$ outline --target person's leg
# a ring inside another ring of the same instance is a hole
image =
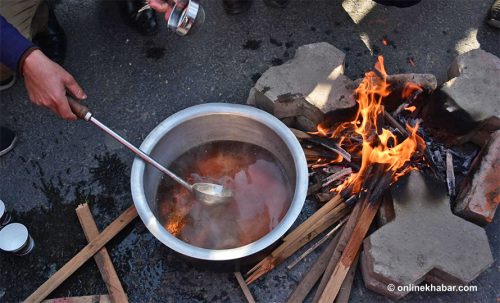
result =
[[[32,32],[33,42],[40,47],[44,54],[52,60],[61,65],[64,61],[66,50],[66,36],[55,15],[53,4],[50,0],[46,0],[39,7],[32,22]]]
[[[31,25],[36,13],[42,2],[42,0],[18,0],[16,1],[0,1],[0,14],[11,24],[25,37],[31,40],[33,34]],[[0,92],[9,88],[15,83],[15,71],[10,70],[7,66],[0,64]]]
[[[138,11],[146,4],[146,0],[118,0],[117,2],[128,23],[132,26],[136,28],[139,32],[145,35],[153,35],[157,33],[159,29],[158,24],[156,19],[156,15],[155,11],[150,8],[144,10],[139,13]]]
[[[492,5],[492,6],[488,15],[488,24],[492,26],[500,29],[500,0],[496,0]]]
[[[0,14],[11,24],[25,37],[30,40],[31,40],[34,34],[32,30],[32,23],[39,8],[43,1],[41,0],[9,0],[7,1],[0,1]]]

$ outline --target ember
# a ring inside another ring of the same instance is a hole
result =
[[[157,197],[158,212],[161,222],[170,233],[184,241],[199,247],[214,249],[224,249],[237,247],[251,243],[262,237],[278,225],[288,209],[291,199],[291,192],[289,183],[279,162],[267,151],[257,146],[239,142],[220,141],[200,146],[189,151],[176,160],[173,170],[179,172],[191,183],[208,181],[221,184],[233,190],[235,199],[222,205],[213,206],[198,202],[185,188],[177,185],[173,186],[165,180],[159,186]]]

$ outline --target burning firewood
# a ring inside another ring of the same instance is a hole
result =
[[[351,174],[353,172],[351,168],[345,168],[331,175],[325,179],[326,182],[321,186],[324,187],[325,187],[338,180],[341,178]]]
[[[419,112],[412,102],[427,89],[414,84],[397,82],[397,88],[402,94],[401,99],[407,100],[396,109],[394,116],[387,112],[382,102],[391,94],[389,77],[383,65],[383,58],[379,57],[375,72],[368,72],[356,91],[358,110],[353,120],[335,123],[330,122],[318,125],[318,132],[307,133],[291,129],[301,143],[307,156],[309,167],[314,174],[314,181],[309,193],[318,192],[316,196],[322,201],[326,190],[337,195],[286,237],[278,248],[248,272],[246,283],[251,283],[272,269],[334,223],[338,222],[351,211],[347,221],[341,232],[327,247],[317,262],[289,298],[289,302],[302,301],[322,274],[323,278],[318,287],[314,302],[333,302],[344,284],[346,291],[343,295],[344,300],[348,297],[349,287],[352,283],[351,277],[346,281],[347,276],[353,273],[363,240],[380,206],[384,192],[401,176],[416,168],[415,163],[424,164],[426,143],[420,135],[420,121],[413,118],[400,119],[399,115],[414,116]],[[317,243],[327,242],[330,233]],[[323,185],[318,188],[319,179]],[[308,252],[320,245],[314,245]],[[293,267],[295,262],[288,267]]]

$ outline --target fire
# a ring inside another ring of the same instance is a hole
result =
[[[410,112],[414,112],[416,109],[416,107],[414,106],[409,106],[403,109],[406,110]]]
[[[385,174],[390,174],[390,182],[393,182],[413,168],[408,163],[416,151],[422,151],[425,147],[425,142],[417,133],[419,127],[418,123],[413,126],[407,124],[408,137],[401,140],[387,128],[384,125],[384,109],[383,100],[391,93],[390,84],[387,80],[388,75],[385,69],[383,57],[379,56],[375,67],[378,73],[371,71],[365,74],[363,81],[356,90],[357,100],[359,107],[355,119],[341,124],[332,131],[319,126],[318,133],[327,136],[329,133],[332,138],[336,138],[341,146],[352,154],[357,154],[361,156],[361,165],[359,171],[353,174],[334,190],[339,192],[346,188],[350,188],[353,194],[366,190],[365,183],[374,168],[383,169]],[[409,84],[404,88],[403,97],[411,95],[422,88],[414,84]]]

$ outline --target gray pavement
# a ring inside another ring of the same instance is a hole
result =
[[[361,77],[376,62],[376,55],[384,54],[388,73],[434,73],[440,83],[446,80],[446,69],[457,54],[479,47],[500,57],[500,31],[484,26],[484,19],[492,0],[424,0],[417,6],[406,9],[390,8],[372,4],[369,0],[294,1],[284,10],[267,8],[260,0],[256,0],[249,13],[239,16],[226,16],[219,0],[201,1],[206,11],[206,23],[195,36],[182,38],[163,31],[154,37],[143,37],[125,24],[111,1],[85,1],[67,0],[57,6],[57,14],[68,36],[68,55],[64,66],[77,78],[89,97],[87,103],[97,117],[138,145],[158,123],[173,113],[192,105],[209,102],[244,103],[256,77],[270,66],[288,60],[300,45],[321,41],[329,42],[346,53],[346,75],[353,79]],[[18,82],[13,88],[0,94],[0,122],[16,130],[20,138],[18,146],[10,153],[0,159],[0,195],[16,220],[27,225],[36,241],[36,250],[30,255],[21,259],[0,254],[0,302],[16,302],[25,298],[86,244],[74,210],[78,202],[89,201],[99,227],[103,228],[132,203],[128,179],[133,156],[90,125],[80,122],[71,123],[60,120],[47,110],[30,105],[22,81]],[[244,298],[232,274],[219,273],[193,268],[154,238],[138,220],[108,246],[115,265],[132,302],[243,302]],[[403,302],[496,302],[500,296],[500,258],[499,215],[487,228],[495,264],[472,283],[480,289],[472,293],[417,293],[404,297]],[[282,265],[250,287],[258,302],[283,302],[316,257],[312,256],[290,272]],[[50,296],[53,297],[86,295],[107,292],[95,265],[89,262]],[[351,302],[387,302],[384,298],[365,289],[358,273],[351,296]],[[301,220],[316,206],[308,201]],[[390,41],[389,47],[382,44],[383,36]]]

